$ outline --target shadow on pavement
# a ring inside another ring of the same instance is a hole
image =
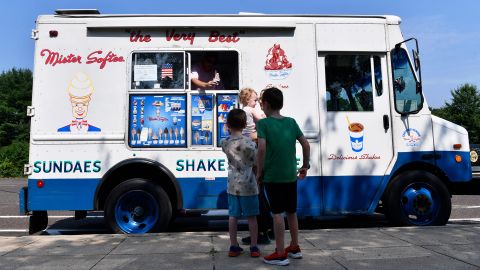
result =
[[[299,219],[300,230],[332,229],[345,228],[362,228],[385,227],[389,226],[388,222],[382,214],[376,214],[369,216],[326,217],[318,219],[310,218]],[[50,223],[48,229],[39,234],[44,235],[60,234],[65,235],[94,234],[105,234],[110,233],[104,222],[103,216],[90,216],[85,219],[79,220],[72,218],[68,218],[54,221]],[[195,216],[184,216],[178,217],[174,220],[169,228],[168,232],[211,232],[228,231],[228,216],[210,216],[199,215]],[[246,220],[239,220],[239,230],[246,231],[248,228]]]

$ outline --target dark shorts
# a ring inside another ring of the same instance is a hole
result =
[[[297,181],[287,183],[265,183],[265,189],[272,213],[275,214],[279,214],[284,212],[291,213],[296,213],[297,207]]]

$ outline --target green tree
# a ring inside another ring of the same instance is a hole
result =
[[[29,130],[30,124],[30,119],[26,114],[26,107],[31,104],[32,82],[32,71],[25,69],[12,69],[0,74],[0,177],[22,176],[23,169],[23,165],[28,163]]]
[[[432,109],[432,113],[442,118],[460,125],[467,129],[469,133],[470,143],[480,143],[480,94],[476,85],[469,84],[465,84],[451,91],[452,98],[450,102],[446,102],[443,107],[436,109]]]
[[[23,172],[23,166],[28,163],[28,159],[29,143],[24,141],[15,141],[8,146],[0,147],[0,177],[9,177],[22,176]]]
[[[25,141],[29,141],[29,130],[30,118],[26,114],[26,107],[31,104],[32,82],[32,71],[25,69],[12,69],[0,74],[0,146],[6,146],[11,144],[13,140]]]

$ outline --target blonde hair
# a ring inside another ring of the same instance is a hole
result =
[[[251,88],[247,87],[246,88],[242,88],[240,91],[239,96],[240,103],[244,106],[246,106],[247,105],[249,100],[254,93],[257,94],[255,90]]]

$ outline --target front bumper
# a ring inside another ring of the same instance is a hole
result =
[[[467,182],[451,183],[450,189],[452,193],[452,195],[480,195],[480,172],[473,172],[472,174],[472,178],[471,180]]]

